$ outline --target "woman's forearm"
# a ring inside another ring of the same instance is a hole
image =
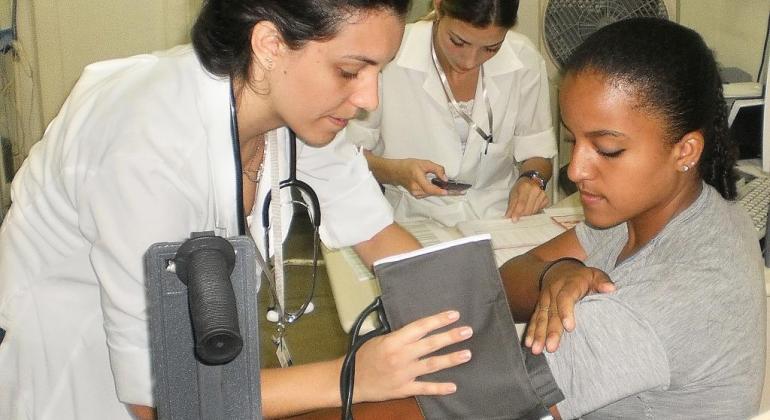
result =
[[[374,155],[370,150],[364,150],[364,155],[367,161],[370,170],[377,181],[381,184],[395,184],[395,178],[392,169],[393,160]]]
[[[263,415],[267,418],[282,417],[322,408],[339,406],[341,402],[339,391],[339,380],[341,365],[341,358],[329,361],[300,365],[278,369],[262,369],[261,374],[261,390]]]

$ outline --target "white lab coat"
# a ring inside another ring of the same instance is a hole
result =
[[[485,81],[492,110],[494,143],[489,145],[488,155],[483,153],[486,142],[473,130],[469,133],[467,148],[463,155],[459,137],[439,78],[432,62],[430,49],[432,22],[422,21],[407,26],[400,50],[394,60],[383,70],[379,108],[365,119],[352,122],[344,133],[347,138],[380,156],[395,159],[410,158],[427,159],[444,166],[448,177],[474,184],[464,196],[415,199],[402,187],[385,185],[385,194],[394,208],[397,222],[429,218],[451,227],[460,220],[502,217],[507,207],[508,195],[518,176],[516,164],[532,157],[550,158],[557,152],[551,116],[548,81],[544,61],[531,43],[522,35],[509,31],[498,53],[484,64]],[[482,97],[480,77],[471,118],[485,131],[489,132],[487,110]]]
[[[123,403],[152,405],[142,254],[152,243],[184,240],[193,231],[214,230],[224,236],[237,235],[235,164],[229,122],[229,82],[205,73],[189,45],[162,52],[89,65],[59,113],[16,176],[12,188],[13,204],[0,230],[0,326],[8,331],[0,350],[0,419],[130,419]],[[322,205],[321,238],[332,247],[364,241],[392,222],[392,214],[358,149],[338,140],[324,148],[298,147],[298,177],[314,187]],[[270,173],[265,171],[254,209],[258,210],[269,187]],[[250,225],[257,243],[261,245],[260,222]],[[288,130],[280,129],[277,135],[285,149]]]

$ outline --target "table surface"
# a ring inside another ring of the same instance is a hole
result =
[[[332,249],[322,246],[322,250],[331,287],[342,328],[348,332],[359,315],[381,292],[377,281],[372,277],[361,281],[360,264],[350,263],[351,250]],[[573,194],[555,204],[552,208],[580,208],[579,195]],[[462,236],[456,228],[441,228],[444,232],[444,239],[455,239]],[[374,328],[376,321],[373,314],[365,321],[361,332],[367,332]]]

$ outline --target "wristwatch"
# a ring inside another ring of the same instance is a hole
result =
[[[524,172],[520,174],[519,178],[528,178],[534,180],[538,183],[541,190],[545,190],[547,182],[538,170],[530,170]]]

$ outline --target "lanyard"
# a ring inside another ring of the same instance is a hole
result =
[[[283,290],[284,280],[282,247],[278,245],[274,253],[276,262],[280,264],[274,274],[258,250],[256,254],[257,261],[267,279],[274,303],[279,315],[279,319],[277,323],[277,334],[271,338],[277,347],[276,353],[283,368],[293,364],[285,339],[285,332],[287,325],[295,319],[287,320],[284,308],[285,303]],[[232,79],[229,84],[230,95],[229,102],[231,140],[233,148],[236,182],[236,208],[238,231],[238,235],[245,235],[246,231],[243,196],[243,180],[237,117]],[[273,182],[270,193],[275,192],[275,196],[279,197],[278,191],[280,187],[277,181],[278,177],[277,136],[273,130],[266,135],[265,148],[271,146],[271,174]],[[280,197],[273,202],[278,205],[272,209],[276,215],[274,219],[274,243],[282,244],[280,221]],[[265,250],[269,256],[269,243],[266,232],[266,241]],[[267,233],[270,229],[265,227]],[[273,207],[268,204],[267,208]]]
[[[448,102],[452,107],[468,124],[472,130],[476,131],[486,143],[484,154],[487,154],[489,145],[493,140],[492,129],[493,131],[493,115],[485,84],[483,63],[480,67],[480,73],[482,89],[482,96],[486,106],[490,133],[488,134],[481,129],[473,120],[470,115],[461,110],[451,91],[446,75],[438,61],[434,45],[435,39],[436,26],[435,22],[431,38],[431,51],[433,64],[442,83],[442,87]]]
[[[262,208],[262,221],[264,232],[264,251],[268,258],[271,253],[270,240],[272,232],[273,253],[273,263],[271,267],[260,252],[256,252],[256,259],[267,281],[278,316],[276,324],[276,334],[271,338],[277,346],[276,354],[283,368],[293,364],[285,338],[287,328],[304,314],[311,303],[316,284],[316,274],[318,262],[318,235],[321,217],[320,204],[316,194],[310,186],[297,178],[297,140],[294,131],[289,128],[289,178],[279,181],[279,163],[277,130],[271,130],[265,134],[265,148],[269,148],[269,155],[262,159],[270,158],[270,170],[271,180],[270,191],[265,198]],[[309,294],[302,306],[297,311],[286,311],[284,287],[285,283],[284,258],[282,245],[283,239],[281,221],[281,206],[280,191],[283,187],[295,189],[303,195],[314,228],[313,243],[313,259],[311,285]],[[230,82],[230,126],[236,173],[236,199],[238,226],[238,234],[243,236],[246,232],[245,219],[243,207],[243,185],[237,117],[233,87]]]

